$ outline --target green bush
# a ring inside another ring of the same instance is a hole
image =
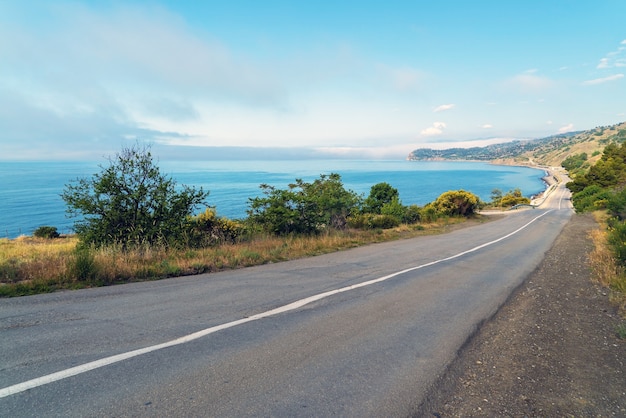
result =
[[[572,202],[576,211],[580,213],[593,210],[599,209],[602,207],[597,202],[604,202],[604,206],[612,196],[612,194],[609,190],[596,185],[592,185],[584,188],[583,190],[572,195]]]
[[[440,216],[440,215],[435,207],[432,203],[429,203],[422,208],[420,212],[420,220],[423,222],[435,222]]]
[[[417,205],[411,205],[407,207],[406,207],[404,215],[403,222],[409,224],[414,224],[420,221],[421,220],[421,216],[422,208]]]
[[[622,266],[626,266],[626,223],[620,221],[616,219],[612,219],[609,223],[609,232],[607,237],[607,241],[615,257],[617,262]]]
[[[370,229],[388,229],[396,227],[400,224],[400,220],[396,217],[392,215],[382,214],[378,215],[375,215],[371,218],[370,223]]]
[[[626,189],[613,193],[606,191],[598,196],[594,196],[598,201],[600,198],[608,200],[606,206],[610,214],[615,217],[621,221],[626,220]]]
[[[469,192],[462,190],[458,190],[454,191],[449,191],[442,194],[433,202],[433,205],[436,210],[443,215],[448,216],[463,216],[467,217],[473,215],[479,207],[479,198],[475,195]]]
[[[530,199],[526,197],[522,196],[522,193],[520,189],[516,189],[508,192],[508,193],[501,197],[499,205],[503,207],[511,207],[520,204],[530,204]]]
[[[363,214],[357,214],[351,215],[348,219],[348,226],[357,229],[387,229],[396,227],[400,224],[400,220],[392,215],[376,214],[367,213]]]
[[[243,234],[245,228],[241,223],[218,216],[213,208],[207,208],[204,212],[189,219],[188,236],[186,245],[193,248],[204,247],[226,243],[234,243],[238,241]]]
[[[386,182],[382,182],[371,187],[369,196],[365,200],[363,206],[364,212],[376,214],[382,214],[382,208],[387,204],[389,204],[395,200],[399,201],[399,191]]]
[[[41,238],[45,238],[50,239],[57,238],[61,235],[58,232],[56,227],[52,226],[40,226],[34,231],[33,235],[36,237]]]
[[[402,205],[398,197],[394,197],[391,201],[384,204],[383,205],[380,210],[380,214],[385,215],[391,216],[395,218],[400,222],[404,219],[406,212],[406,207]]]
[[[373,214],[367,213],[357,213],[352,215],[347,218],[347,223],[348,227],[358,229],[366,229],[370,228],[371,219],[373,218]]]
[[[96,279],[98,274],[98,270],[92,250],[88,247],[81,245],[79,245],[74,252],[72,261],[69,270],[70,279],[74,279],[80,281],[87,281]]]

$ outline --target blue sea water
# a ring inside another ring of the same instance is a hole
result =
[[[292,161],[162,161],[158,163],[162,172],[169,175],[179,184],[200,187],[210,191],[207,204],[216,207],[218,215],[230,218],[245,218],[249,198],[261,195],[260,184],[268,184],[284,189],[297,178],[312,182],[322,174],[339,173],[345,187],[366,197],[374,184],[386,182],[398,189],[402,203],[423,205],[434,200],[444,191],[462,189],[470,191],[486,201],[490,200],[491,191],[496,188],[505,192],[519,187],[525,196],[529,197],[546,189],[542,179],[545,171],[524,167],[502,166],[473,162],[367,161],[355,160],[300,160]],[[0,162],[0,237],[14,238],[20,235],[31,235],[36,228],[43,225],[56,226],[61,233],[71,233],[74,220],[66,217],[65,204],[60,196],[66,185],[78,178],[89,177],[100,171],[99,162]]]

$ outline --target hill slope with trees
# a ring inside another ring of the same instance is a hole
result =
[[[620,144],[626,141],[626,122],[615,125],[600,127],[590,130],[560,134],[538,139],[526,140],[519,140],[482,147],[462,148],[452,148],[439,150],[427,148],[416,149],[409,154],[408,159],[420,161],[429,160],[469,160],[486,161],[505,164],[519,164],[558,166],[566,159],[577,155],[586,154],[584,166],[589,167],[599,159],[603,149],[611,143]]]

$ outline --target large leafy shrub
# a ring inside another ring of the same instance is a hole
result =
[[[360,197],[352,191],[345,189],[339,174],[333,173],[329,175],[322,175],[312,183],[305,182],[301,179],[296,179],[295,183],[289,185],[287,189],[280,189],[270,185],[264,184],[260,186],[265,196],[249,199],[250,208],[248,212],[250,222],[274,234],[281,235],[294,233],[313,234],[329,227],[340,229],[345,227],[348,216],[360,206]]]
[[[369,196],[365,200],[363,206],[363,211],[368,213],[381,214],[384,206],[393,202],[394,200],[399,201],[399,191],[386,182],[382,182],[371,187]]]
[[[75,223],[74,229],[84,243],[99,246],[110,244],[119,244],[123,246],[150,244],[176,245],[184,242],[188,218],[194,211],[208,197],[208,192],[185,186],[178,187],[175,181],[160,172],[148,147],[135,146],[124,149],[109,160],[109,164],[90,178],[81,178],[65,187],[62,197],[67,205],[69,215],[81,217]]]
[[[225,243],[234,243],[240,238],[244,231],[243,225],[239,222],[222,217],[217,216],[215,209],[211,208],[207,208],[204,212],[190,218],[188,232],[187,245],[191,247],[203,247]]]
[[[454,191],[449,191],[442,194],[432,203],[437,212],[447,216],[465,216],[465,217],[473,215],[479,207],[480,202],[478,197],[472,193],[462,190],[458,190]]]
[[[58,232],[57,228],[53,226],[40,226],[35,230],[33,234],[35,237],[51,239],[60,237],[60,234]]]

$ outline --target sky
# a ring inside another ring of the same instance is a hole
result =
[[[0,160],[85,159],[105,155],[137,141],[152,144],[165,154],[185,158],[229,154],[269,155],[321,155],[351,158],[404,158],[416,148],[482,145],[514,139],[538,138],[564,132],[590,129],[626,121],[626,0],[424,1],[323,1],[209,1],[76,1],[0,0]]]

